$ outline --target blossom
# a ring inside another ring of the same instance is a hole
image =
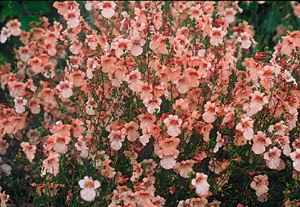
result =
[[[281,155],[281,149],[280,151],[277,147],[273,147],[273,148],[269,150],[269,152],[264,153],[264,159],[266,160],[267,166],[271,169],[275,169],[279,167],[281,159],[279,158]]]
[[[64,17],[67,21],[67,25],[71,28],[72,28],[72,29],[77,27],[79,25],[79,21],[80,11],[78,10],[73,9],[71,10],[67,10],[67,12],[63,15]]]
[[[241,119],[242,123],[238,123],[236,127],[237,130],[242,132],[243,133],[243,137],[248,140],[251,140],[253,137],[254,133],[253,128],[253,124],[254,122],[251,118],[247,117],[246,117]]]
[[[251,36],[247,31],[246,33],[246,31],[240,34],[242,35],[237,38],[237,42],[241,42],[241,47],[245,49],[248,49],[251,45],[251,40],[250,42]]]
[[[16,19],[9,21],[6,25],[6,29],[7,27],[10,31],[11,35],[15,36],[19,36],[21,34],[22,30],[20,29],[21,25],[21,23]]]
[[[136,57],[141,55],[143,52],[143,46],[144,46],[146,42],[145,40],[140,38],[136,38],[133,37],[132,36],[131,41],[133,45],[131,49],[131,54]]]
[[[192,175],[190,173],[192,172],[193,168],[192,169],[193,165],[197,162],[193,160],[185,160],[187,161],[183,161],[176,163],[175,168],[175,170],[179,172],[180,176],[185,177],[183,178],[188,178]]]
[[[218,44],[222,44],[223,40],[223,38],[226,34],[226,32],[222,31],[222,27],[218,27],[220,28],[212,28],[210,39],[210,41],[211,45],[216,46],[218,46]]]
[[[130,122],[125,124],[123,129],[122,130],[122,134],[127,135],[127,139],[131,142],[134,142],[139,137],[139,133],[138,131],[139,127],[138,123],[131,121]]]
[[[181,132],[180,127],[182,123],[182,120],[176,115],[169,115],[168,118],[165,119],[164,122],[165,123],[168,130],[167,131],[168,135],[172,136],[173,137],[177,137]]]
[[[109,19],[110,18],[115,14],[115,10],[114,10],[116,6],[116,4],[114,2],[110,1],[103,1],[97,5],[100,10],[101,8],[101,12],[102,16]]]
[[[209,100],[204,106],[205,109],[203,110],[205,111],[203,115],[202,116],[205,122],[208,123],[213,123],[216,119],[216,114],[217,108],[216,110],[216,105],[215,103],[211,103]]]
[[[86,201],[93,201],[95,199],[96,193],[95,189],[99,188],[101,185],[99,181],[97,180],[93,181],[91,177],[90,179],[88,176],[85,176],[83,180],[81,180],[78,182],[80,187],[83,188],[80,192],[81,198]]]
[[[67,99],[68,98],[72,96],[73,94],[73,89],[72,91],[73,83],[66,80],[64,81],[60,81],[60,82],[59,86],[58,84],[56,88],[60,91],[62,97]]]
[[[293,162],[293,166],[299,173],[300,171],[300,149],[296,149],[294,152],[290,153],[290,158],[291,158]]]
[[[251,148],[254,153],[257,154],[263,154],[261,153],[265,152],[265,147],[269,146],[272,143],[270,138],[266,138],[266,137],[265,133],[264,133],[260,131],[258,131],[256,136],[255,134],[253,137],[253,143],[252,148]]]
[[[33,161],[35,152],[36,152],[36,147],[35,145],[31,145],[27,142],[23,142],[19,145],[23,148],[22,149],[26,155],[27,159],[31,162]]]
[[[205,195],[208,191],[210,186],[207,181],[207,177],[209,177],[203,173],[201,173],[197,172],[196,174],[196,178],[192,179],[191,183],[195,188],[196,186],[196,192],[201,195]]]
[[[50,152],[47,159],[43,161],[43,166],[42,175],[45,175],[46,173],[47,172],[54,175],[55,177],[58,174],[59,170],[59,159],[60,155],[56,153],[55,154],[51,153]]]
[[[256,195],[259,197],[263,194],[267,193],[269,189],[267,186],[269,184],[268,180],[268,176],[266,175],[259,175],[254,177],[254,181],[252,181],[250,185],[252,189],[256,190]]]
[[[29,104],[28,104],[30,109],[33,115],[34,114],[39,114],[41,111],[40,104],[40,100],[37,98],[32,98],[29,100]]]
[[[108,138],[110,139],[111,143],[111,148],[114,150],[120,150],[122,146],[122,141],[123,143],[125,139],[125,135],[121,134],[121,131],[119,130],[115,131],[117,130],[112,130],[109,135]]]
[[[2,43],[2,44],[6,42],[7,40],[11,35],[10,30],[5,27],[3,27],[0,34],[0,43]]]
[[[147,110],[149,114],[153,114],[156,110],[157,108],[157,112],[158,114],[160,110],[160,106],[162,102],[163,101],[159,98],[149,98],[151,99],[147,99],[143,101],[144,104],[147,108]]]
[[[118,41],[112,43],[111,46],[112,44],[112,49],[115,49],[116,56],[120,58],[120,56],[124,54],[124,50],[129,50],[127,51],[131,50],[132,46],[133,46],[131,42],[131,40],[121,38],[117,40]]]
[[[22,97],[15,97],[14,101],[15,103],[15,111],[18,113],[22,113],[26,110],[25,107],[26,103],[27,105],[27,100]]]

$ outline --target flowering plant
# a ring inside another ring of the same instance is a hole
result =
[[[62,22],[56,21],[51,24],[45,16],[27,32],[20,29],[21,24],[17,19],[9,21],[1,32],[1,43],[18,36],[22,46],[15,48],[16,64],[5,63],[1,65],[1,87],[9,92],[9,103],[1,105],[0,124],[1,136],[0,140],[1,166],[4,176],[14,174],[13,169],[23,170],[22,181],[29,186],[21,190],[37,206],[55,205],[68,206],[90,205],[101,206],[228,206],[235,202],[239,206],[265,202],[273,205],[279,201],[289,205],[299,196],[298,182],[299,176],[300,142],[298,122],[298,114],[300,93],[298,88],[300,31],[292,31],[282,38],[273,51],[260,52],[250,55],[256,42],[249,24],[245,21],[238,22],[234,16],[241,10],[237,2],[176,2],[134,2],[90,1],[84,2],[84,8],[73,0],[53,4],[62,18]],[[8,201],[7,191],[13,201],[20,203],[27,201],[17,195],[12,199],[17,185],[12,178],[0,195],[3,204]],[[273,187],[281,184],[281,193]],[[86,19],[82,15],[83,11],[88,11]],[[239,192],[234,198],[230,192]]]

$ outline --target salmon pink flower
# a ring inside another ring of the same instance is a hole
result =
[[[265,133],[264,133],[260,131],[258,131],[256,136],[255,134],[253,137],[253,143],[252,148],[251,148],[254,153],[257,154],[261,154],[265,152],[265,147],[267,147],[272,143],[270,138],[266,138],[266,137]]]
[[[205,122],[208,123],[213,123],[216,119],[216,112],[217,110],[216,105],[215,103],[211,103],[209,100],[204,106],[205,109],[203,110],[205,111],[203,115],[202,116]]]
[[[251,103],[250,101],[249,108],[250,110],[247,115],[251,116],[252,115],[262,110],[263,106],[267,104],[268,103],[268,99],[264,94],[259,92],[260,91],[255,91],[255,92],[250,94],[251,98]]]
[[[162,102],[163,101],[159,98],[149,98],[151,99],[147,99],[143,101],[144,104],[147,108],[147,110],[149,114],[153,114],[156,110],[157,108],[157,112],[158,114],[160,110],[160,106]]]
[[[215,46],[219,46],[217,45],[222,44],[223,40],[223,38],[226,34],[226,32],[222,31],[222,27],[218,27],[220,28],[212,28],[210,39],[210,41],[211,45]]]
[[[243,133],[243,137],[247,140],[251,140],[253,137],[254,133],[253,129],[253,125],[254,121],[250,118],[248,117],[246,117],[242,119],[241,120],[242,123],[238,123],[236,127],[237,130]]]
[[[131,49],[131,54],[136,57],[141,55],[143,52],[143,46],[145,45],[146,41],[144,39],[138,38],[133,38],[132,36],[131,41],[133,45]]]
[[[67,99],[68,98],[72,96],[73,94],[73,89],[72,91],[73,83],[66,80],[64,81],[60,81],[60,82],[59,86],[58,84],[56,88],[60,91],[62,97]]]
[[[21,23],[16,19],[9,21],[6,25],[6,29],[7,27],[10,31],[11,35],[15,36],[19,36],[21,34],[22,30],[20,29],[21,25]]]
[[[60,155],[58,154],[49,153],[49,155],[47,159],[43,161],[43,166],[42,175],[45,175],[46,173],[47,172],[54,175],[55,177],[58,174],[59,170],[59,159]]]
[[[23,148],[22,149],[26,155],[27,159],[31,162],[33,161],[35,152],[36,152],[36,147],[35,145],[31,145],[27,142],[23,142],[19,145]]]
[[[34,114],[39,114],[41,111],[40,104],[40,100],[37,98],[32,98],[29,100],[29,104],[28,104],[30,109],[33,115]]]
[[[290,158],[291,158],[293,162],[293,166],[299,173],[300,171],[300,149],[296,149],[294,152],[290,153]]]
[[[86,201],[93,201],[95,199],[96,193],[95,189],[99,188],[101,186],[100,182],[96,180],[94,182],[92,179],[87,176],[85,176],[83,180],[81,180],[78,182],[80,187],[83,188],[80,193],[82,199]]]
[[[115,10],[114,10],[116,6],[116,4],[112,1],[103,1],[97,5],[98,7],[101,11],[102,16],[109,19],[110,18],[115,14]]]
[[[123,129],[122,130],[122,134],[127,135],[127,139],[131,142],[134,142],[139,137],[139,133],[138,131],[139,127],[138,123],[131,121],[130,122],[125,124]]]
[[[120,58],[120,56],[124,54],[124,50],[126,49],[127,51],[131,50],[133,45],[132,46],[131,40],[121,38],[119,39],[118,40],[118,41],[112,43],[111,46],[112,44],[112,49],[115,49],[116,56]]]
[[[14,101],[15,103],[15,109],[16,113],[23,113],[26,109],[25,110],[25,105],[27,105],[27,100],[22,97],[15,97]]]
[[[193,168],[192,169],[193,165],[197,162],[193,160],[185,160],[187,161],[183,161],[176,163],[175,168],[176,171],[179,172],[180,176],[185,177],[183,178],[187,178],[191,177],[190,173],[192,172]]]
[[[110,139],[111,143],[111,148],[114,150],[120,150],[122,146],[122,141],[123,143],[125,139],[125,135],[122,134],[120,130],[114,131],[116,130],[112,130],[109,135],[108,138]]]
[[[264,153],[264,159],[266,160],[267,166],[271,169],[275,169],[279,167],[281,159],[279,158],[281,155],[281,149],[280,151],[277,147],[273,147],[273,148],[269,150],[269,152]]]
[[[203,173],[198,173],[197,171],[196,176],[196,178],[192,179],[191,183],[195,188],[196,186],[196,192],[201,195],[203,195],[207,194],[208,191],[210,186],[207,181],[207,177],[209,177]]]
[[[64,14],[64,18],[67,20],[67,24],[71,29],[72,27],[72,29],[77,27],[79,24],[79,20],[80,12],[79,10],[71,9],[73,10],[69,10]]]
[[[0,43],[4,44],[11,35],[10,30],[5,27],[3,27],[0,34]]]
[[[181,132],[180,127],[182,123],[182,120],[176,115],[169,115],[168,118],[165,119],[164,122],[165,123],[168,130],[167,131],[168,135],[173,137],[177,137]]]
[[[237,38],[237,42],[240,42],[241,43],[241,47],[245,49],[247,49],[251,46],[252,42],[250,41],[251,37],[251,36],[248,32],[244,32],[240,34],[242,35]]]
[[[259,197],[263,194],[267,193],[269,190],[270,189],[266,186],[269,184],[268,180],[268,176],[266,175],[259,175],[254,177],[254,181],[252,181],[250,185],[252,189],[256,190],[256,195]]]

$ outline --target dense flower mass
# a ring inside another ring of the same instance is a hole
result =
[[[291,197],[299,206],[298,185],[300,166],[300,145],[298,117],[300,95],[299,91],[300,31],[290,31],[282,38],[273,51],[255,52],[254,30],[246,21],[238,20],[236,15],[242,11],[237,2],[227,1],[177,1],[169,2],[147,1],[89,1],[77,3],[73,0],[53,4],[63,21],[50,23],[45,17],[30,25],[30,31],[23,31],[21,23],[16,19],[8,21],[1,30],[0,43],[19,39],[19,47],[15,48],[16,64],[0,63],[1,88],[8,91],[8,102],[0,105],[0,177],[12,174],[23,165],[26,183],[30,183],[30,195],[36,206],[75,206],[88,205],[116,207],[121,206],[141,207],[160,206],[220,206],[235,202],[237,206],[248,205],[247,200],[254,205],[269,201],[274,193],[288,206]],[[274,180],[288,182],[284,192],[276,192]],[[9,197],[0,187],[1,206],[7,202]],[[298,3],[293,6],[295,15],[299,16]],[[227,201],[229,195],[235,200]],[[16,185],[11,181],[7,186]],[[233,195],[227,191],[240,193]]]

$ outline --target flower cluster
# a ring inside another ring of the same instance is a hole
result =
[[[74,207],[88,201],[103,206],[220,206],[223,201],[217,200],[224,189],[241,168],[255,171],[245,175],[264,174],[252,177],[253,182],[245,185],[255,190],[259,202],[266,202],[271,195],[267,172],[286,170],[294,174],[300,171],[300,143],[298,121],[298,114],[300,95],[298,87],[300,31],[289,32],[275,48],[273,52],[267,51],[250,55],[256,43],[250,25],[245,21],[237,21],[235,15],[242,11],[237,2],[187,1],[162,2],[150,1],[133,2],[89,1],[83,2],[89,16],[85,19],[80,5],[74,1],[53,3],[64,22],[54,21],[52,26],[46,17],[26,32],[20,29],[21,25],[18,20],[10,20],[1,31],[1,44],[12,38],[19,38],[22,46],[15,48],[17,61],[14,66],[8,63],[1,65],[1,87],[8,90],[11,100],[0,106],[0,155],[6,156],[9,147],[20,146],[30,167],[28,176],[37,182],[31,185],[34,189],[36,206],[47,201],[51,206],[56,199]],[[2,159],[1,171],[10,172],[11,168],[9,159]],[[178,198],[169,200],[170,195]],[[190,189],[184,196],[185,188]]]

